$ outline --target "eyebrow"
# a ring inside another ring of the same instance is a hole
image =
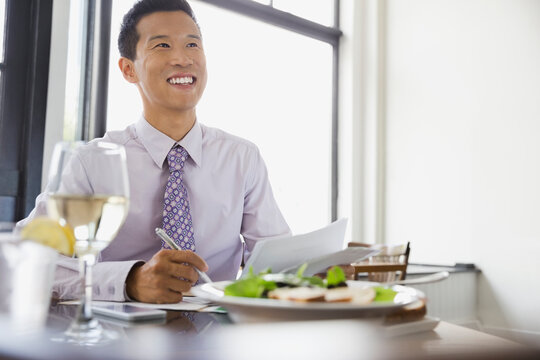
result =
[[[155,35],[151,37],[150,37],[147,42],[150,42],[159,39],[169,38],[169,36],[167,35]],[[193,34],[189,34],[185,36],[188,38],[193,38],[199,40],[201,40],[201,37],[198,35]]]

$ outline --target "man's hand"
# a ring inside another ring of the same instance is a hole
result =
[[[126,290],[127,294],[130,298],[140,302],[155,303],[174,303],[182,300],[182,293],[187,292],[198,279],[198,275],[193,267],[197,267],[200,271],[208,271],[208,266],[204,260],[192,251],[169,250],[163,249],[157,253],[145,264],[134,267],[130,272],[126,281]]]

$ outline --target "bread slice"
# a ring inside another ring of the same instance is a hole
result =
[[[328,289],[325,294],[325,302],[349,302],[358,305],[366,305],[371,303],[375,297],[376,293],[372,287],[360,288],[343,287]]]
[[[325,295],[325,301],[328,302],[351,302],[353,298],[354,295],[350,288],[346,287],[337,287],[339,288],[328,289],[326,290]]]
[[[269,292],[268,295],[269,298],[283,300],[288,300],[300,302],[320,302],[325,300],[325,289],[319,288],[300,287],[294,288],[285,287],[281,288],[278,288]]]
[[[384,325],[390,325],[407,322],[420,320],[423,319],[427,312],[425,301],[422,299],[414,302],[402,308],[387,314],[384,321]]]

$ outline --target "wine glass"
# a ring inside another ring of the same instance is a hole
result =
[[[56,219],[63,225],[68,225],[73,229],[76,241],[74,251],[78,259],[83,293],[76,317],[65,333],[66,337],[63,341],[72,342],[81,345],[97,345],[109,342],[118,336],[110,330],[105,330],[92,315],[92,267],[96,261],[96,255],[110,244],[124,222],[128,212],[129,202],[129,190],[125,150],[123,146],[102,141],[95,141],[87,144],[80,142],[61,142],[56,144],[51,162],[49,177],[47,208],[49,216]]]

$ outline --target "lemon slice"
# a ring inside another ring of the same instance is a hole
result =
[[[47,217],[37,217],[32,220],[25,226],[21,232],[21,238],[31,240],[56,249],[60,253],[70,256],[73,254],[75,242],[75,238],[72,229],[67,226],[62,226],[59,222]]]

